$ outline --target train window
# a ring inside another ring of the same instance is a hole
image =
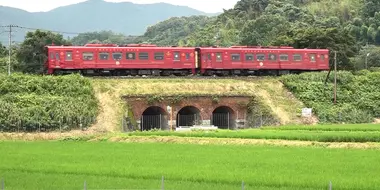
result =
[[[288,59],[288,54],[280,54],[279,58],[280,56],[280,61],[288,61],[289,57]]]
[[[128,52],[127,54],[126,52],[126,59],[129,60],[135,60],[136,58],[136,54],[132,52]]]
[[[320,56],[321,61],[324,61],[325,57],[324,53],[323,55],[322,53]]]
[[[231,60],[234,61],[240,61],[240,54],[231,54]]]
[[[72,61],[73,60],[72,55],[72,51],[66,51],[66,53],[65,60],[68,61]]]
[[[190,53],[186,53],[186,60],[190,60]]]
[[[294,54],[293,56],[293,60],[296,61],[302,61],[302,56],[299,54]]]
[[[57,54],[54,56],[56,56],[56,60],[60,60],[60,58],[59,53],[55,53]]]
[[[257,54],[256,57],[257,57],[257,61],[264,61],[265,59],[265,55],[263,54]]]
[[[211,53],[208,53],[207,55],[207,59],[209,60],[213,60],[212,59]]]
[[[218,62],[222,62],[222,53],[218,52],[217,54],[216,52],[216,61]]]
[[[174,52],[173,57],[174,55],[174,60],[178,61],[179,59],[180,61],[180,52]]]
[[[157,52],[159,53],[155,53],[154,56],[155,60],[163,60],[164,58],[164,53],[162,52]]]
[[[252,54],[247,54],[246,52],[245,56],[245,60],[249,62],[253,62],[254,60],[254,55]]]
[[[51,52],[50,55],[50,59],[54,59],[55,58],[54,53]]]
[[[93,53],[91,52],[85,52],[81,55],[83,56],[83,60],[93,60]]]
[[[109,53],[105,52],[101,52],[100,54],[99,52],[99,59],[102,60],[108,60],[109,58]]]
[[[139,53],[139,59],[142,60],[148,60],[149,58],[149,54],[145,52],[141,52],[143,53]]]
[[[117,53],[112,53],[112,56],[114,60],[118,61],[122,59],[122,53],[120,52],[115,52]]]
[[[268,54],[268,60],[275,61],[277,60],[277,56],[274,54]]]
[[[316,60],[316,54],[309,54],[309,58],[311,62],[315,62]]]

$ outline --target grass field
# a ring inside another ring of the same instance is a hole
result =
[[[134,132],[132,133],[122,134],[121,137],[126,136],[165,136],[188,137],[228,138],[249,139],[270,139],[293,140],[306,141],[329,142],[380,142],[380,124],[362,124],[360,125],[328,125],[306,126],[293,126],[271,127],[256,129],[240,130],[230,131],[226,130],[210,131],[171,132],[167,131]]]
[[[287,189],[291,190],[300,189],[327,189],[329,181],[332,181],[333,189],[371,190],[380,186],[380,182],[376,176],[380,170],[380,150],[361,150],[310,148],[257,146],[169,144],[155,143],[120,143],[98,142],[18,142],[2,141],[0,145],[0,178],[5,178],[5,189],[83,189],[83,184],[86,179],[88,189],[159,189],[161,185],[161,176],[165,176],[165,189],[241,189],[241,183],[244,179],[247,189]]]

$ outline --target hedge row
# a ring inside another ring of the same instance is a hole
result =
[[[327,72],[309,73],[305,73],[298,75],[291,75],[283,76],[282,80],[285,86],[298,98],[304,102],[309,107],[313,108],[322,123],[367,123],[372,122],[375,117],[380,117],[380,71],[363,71],[356,73],[342,71],[337,73],[337,105],[333,105],[334,95],[334,73],[332,72],[325,85],[324,82],[327,76]]]
[[[96,117],[98,113],[98,103],[89,80],[76,75],[60,76],[36,76],[16,74],[9,76],[0,76],[0,131],[36,131],[40,130],[49,131],[60,129],[71,129],[88,127],[95,122]]]

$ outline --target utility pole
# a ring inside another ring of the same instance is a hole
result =
[[[12,39],[12,29],[13,25],[9,25],[9,48],[8,46],[9,50],[9,58],[8,62],[9,60],[8,65],[8,74],[10,77],[11,73],[11,68],[10,70],[11,66],[11,55]]]
[[[337,102],[337,53],[335,50],[334,63],[334,71],[335,69],[334,74],[334,104],[338,103]]]
[[[9,45],[8,43],[9,52],[7,53],[9,53],[8,57],[9,55],[8,60],[8,75],[12,74],[11,73],[11,57],[12,49],[11,51],[12,45],[12,31],[13,33],[12,28],[15,27],[19,27],[15,25],[10,25],[12,24],[5,26],[0,26],[0,27],[9,28],[9,30],[7,31],[9,34]]]

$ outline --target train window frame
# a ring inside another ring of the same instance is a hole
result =
[[[302,61],[303,58],[301,54],[293,54],[293,61]],[[296,55],[298,57],[299,55],[299,59],[296,59]]]
[[[223,60],[222,53],[220,52],[218,52],[215,54],[216,58],[216,62],[222,62]]]
[[[98,58],[99,56],[99,60],[103,60],[103,61],[108,60],[109,60],[110,55],[109,52],[99,52],[98,56],[99,54]],[[103,56],[106,55],[106,58],[103,59],[102,56],[103,54]]]
[[[154,55],[154,59],[157,60],[164,60],[164,52],[155,52]]]
[[[180,61],[181,60],[180,53],[179,51],[174,51],[173,54],[173,60],[176,61]]]
[[[186,60],[190,60],[190,53],[188,52],[184,55],[186,55]]]
[[[94,53],[92,52],[82,52],[82,60],[87,61],[92,61],[94,58]],[[87,59],[84,57],[91,57],[91,59]]]
[[[256,54],[256,57],[257,61],[265,61],[265,54],[261,53],[260,54]],[[262,58],[262,59],[259,58],[263,57]]]
[[[287,54],[280,54],[279,56],[279,60],[282,61],[289,61],[289,55]],[[286,59],[282,59],[285,58],[286,57]]]
[[[55,60],[56,60],[60,61],[60,57],[59,53],[55,53]]]
[[[317,54],[315,53],[311,53],[307,54],[309,55],[309,61],[312,62],[316,62],[317,60]],[[314,57],[313,61],[312,58],[312,57]]]
[[[48,55],[50,55],[50,59],[54,59],[53,60],[55,59],[55,54],[53,52],[49,52],[51,53]]]
[[[230,55],[231,61],[241,61],[241,54],[237,53],[231,53],[231,57]],[[234,57],[237,57],[239,59],[234,59]]]
[[[268,56],[268,60],[271,61],[277,61],[277,55],[272,53],[269,53]]]
[[[252,53],[245,53],[245,61],[248,62],[254,62],[254,54]],[[251,59],[249,59],[250,56]]]
[[[126,60],[135,60],[136,58],[136,53],[134,52],[126,52],[125,56],[126,54]],[[130,56],[131,55],[133,56]]]
[[[65,61],[73,61],[73,51],[66,51],[65,54]]]
[[[123,58],[123,53],[121,52],[113,52],[112,55],[112,59],[115,61],[121,61]],[[115,59],[115,55],[120,55],[120,58],[119,59]]]
[[[147,52],[139,52],[139,60],[149,60],[149,53]]]

